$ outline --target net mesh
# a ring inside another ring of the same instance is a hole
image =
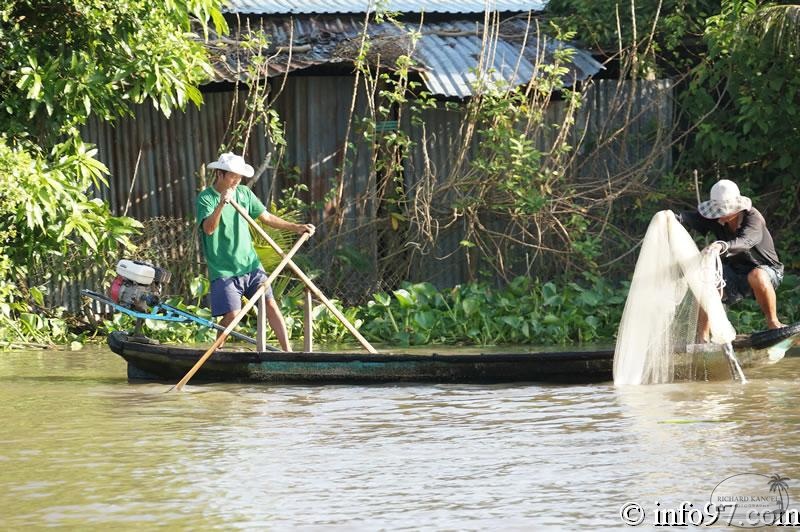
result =
[[[658,212],[652,219],[642,244],[618,331],[614,362],[614,382],[618,385],[628,385],[666,383],[673,381],[675,354],[687,351],[687,346],[696,342],[699,309],[703,309],[708,317],[711,343],[726,344],[735,338],[736,333],[727,318],[719,293],[720,280],[717,255],[700,252],[690,235],[677,220],[673,213],[669,210]]]

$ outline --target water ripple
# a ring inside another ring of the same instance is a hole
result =
[[[224,385],[189,386],[184,393],[167,393],[164,385],[129,385],[118,376],[125,370],[117,358],[100,351],[81,353],[52,353],[49,357],[0,354],[0,467],[0,488],[8,495],[0,501],[0,520],[6,528],[55,527],[89,529],[170,527],[200,529],[433,529],[452,530],[507,529],[623,528],[617,513],[621,504],[631,499],[652,508],[656,501],[705,503],[716,484],[733,473],[752,472],[798,478],[795,454],[800,438],[800,416],[796,411],[800,359],[790,359],[752,374],[750,384],[698,383],[616,389],[609,384],[585,386],[499,385],[278,386]]]

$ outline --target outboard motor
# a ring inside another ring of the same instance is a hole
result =
[[[110,297],[116,304],[142,312],[148,312],[148,307],[158,304],[163,286],[170,281],[171,275],[169,271],[141,261],[123,259],[118,262],[116,269],[117,275],[109,290]]]

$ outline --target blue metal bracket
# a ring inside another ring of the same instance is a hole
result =
[[[223,332],[225,328],[210,320],[192,314],[167,304],[163,303],[156,304],[148,313],[142,312],[122,306],[115,302],[106,295],[92,291],[84,288],[81,293],[113,308],[117,311],[138,319],[148,319],[181,323],[191,322]],[[229,335],[242,340],[253,344],[257,343],[255,339],[240,333],[233,331]],[[273,346],[265,346],[265,349],[271,351],[281,351]]]

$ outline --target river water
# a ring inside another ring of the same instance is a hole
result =
[[[124,362],[103,347],[89,347],[79,351],[9,352],[0,354],[0,529],[145,530],[163,527],[179,530],[244,530],[331,529],[347,530],[624,529],[619,508],[628,501],[640,504],[651,524],[654,511],[688,502],[701,508],[717,484],[735,474],[783,475],[793,502],[800,501],[799,420],[800,358],[788,358],[773,366],[748,371],[749,384],[698,383],[616,388],[612,384],[559,386],[530,384],[499,385],[274,386],[221,384],[188,386],[183,393],[166,393],[168,385],[126,383]]]

